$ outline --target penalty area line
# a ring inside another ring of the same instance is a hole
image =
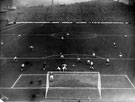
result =
[[[0,87],[0,90],[4,90],[8,89],[6,90],[11,89],[24,89],[22,90],[27,89],[29,89],[27,90],[32,89],[46,89],[46,87],[13,87],[15,88],[7,87]],[[65,90],[63,89],[79,89],[77,90],[82,89],[82,90],[85,89],[89,89],[87,90],[93,89],[94,90],[98,90],[98,88],[94,88],[84,87],[85,88],[81,87],[73,87],[75,88],[67,87],[49,87],[49,91],[51,89],[59,89],[57,90],[61,89]],[[101,88],[101,90],[135,90],[134,88]]]
[[[130,83],[135,90],[135,87],[133,83],[131,81],[127,75],[125,75]]]
[[[22,74],[23,77],[28,76],[46,76],[46,74]]]
[[[13,84],[11,88],[15,88],[14,87],[21,77],[23,75],[21,74],[17,79],[14,84]]]

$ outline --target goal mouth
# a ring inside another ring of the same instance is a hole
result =
[[[54,99],[100,99],[101,97],[101,93],[100,95],[101,88],[99,87],[100,83],[99,85],[100,78],[98,78],[100,74],[98,73],[100,72],[67,72],[51,71],[53,72],[48,72],[48,76],[53,75],[53,80],[47,79],[48,85],[49,86],[45,96],[45,98]]]
[[[66,89],[70,88],[72,89],[75,88],[75,89],[82,88],[80,89],[94,88],[94,89],[98,87],[98,79],[99,75],[98,77],[98,72],[65,72],[53,71],[55,72],[51,71],[53,72],[48,72],[50,76],[52,73],[54,77],[53,81],[49,81],[49,87],[54,88],[68,88]]]
[[[54,33],[50,35],[53,37],[59,39],[89,39],[97,37],[97,34],[85,32],[80,32],[82,33],[76,32],[69,33],[61,32],[57,32],[59,33]]]

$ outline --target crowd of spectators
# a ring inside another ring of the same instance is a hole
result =
[[[66,5],[59,5],[59,4],[52,6],[42,6],[44,5],[26,7],[26,6],[19,7],[14,11],[10,11],[6,13],[6,17],[3,17],[3,19],[5,19],[9,21],[11,21],[15,20],[19,13],[21,12],[21,16],[20,14],[16,21],[29,21],[34,22],[53,21],[60,21],[58,22],[67,21],[74,21],[72,22],[79,21],[99,21],[112,22],[123,21],[134,22],[134,13],[133,6],[127,5],[122,3],[114,2],[109,3],[87,2],[81,2],[83,3],[78,3]]]

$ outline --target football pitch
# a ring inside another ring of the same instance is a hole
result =
[[[135,87],[134,64],[135,58],[134,49],[135,51],[134,42],[134,32],[135,28],[130,25],[122,24],[70,24],[64,24],[40,23],[28,23],[24,24],[19,24],[19,26],[12,27],[5,30],[1,31],[1,54],[0,61],[1,65],[0,82],[0,89],[1,95],[9,97],[8,101],[19,102],[23,101],[27,102],[31,101],[42,102],[78,102],[80,99],[80,102],[135,102]],[[62,65],[67,64],[67,71],[58,71],[57,67]],[[86,60],[91,60],[94,64],[92,69]],[[24,71],[20,71],[22,63],[26,64]],[[110,60],[109,65],[106,65],[106,60],[108,57]],[[46,69],[43,71],[43,67],[44,61],[46,64]],[[16,63],[13,59],[16,56],[18,58]],[[52,73],[53,75],[53,80],[49,80]],[[81,61],[77,62],[77,57],[80,57]],[[59,57],[61,52],[64,58]],[[30,46],[34,46],[34,49],[29,48]],[[93,51],[96,54],[93,57]],[[118,56],[122,53],[122,57]]]

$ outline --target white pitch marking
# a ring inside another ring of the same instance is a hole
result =
[[[88,22],[75,22],[78,24],[86,24]]]
[[[37,23],[52,23],[50,22],[15,22],[18,24],[29,24],[34,23],[32,24]]]
[[[117,74],[119,75],[115,74],[101,74],[101,76],[108,76],[112,77],[115,76],[113,77],[117,76],[115,77],[120,76],[127,76],[124,74]]]
[[[14,84],[13,84],[11,88],[13,88],[19,80],[21,78],[22,74],[17,78],[17,79]]]
[[[78,73],[83,74],[94,74],[92,73],[97,74],[100,72],[66,72],[54,71],[48,71],[48,73],[52,73],[51,72],[55,74],[55,73],[57,74],[61,73],[60,74],[62,73],[63,74],[80,74]]]
[[[10,87],[0,87],[0,90],[4,89],[2,90],[9,89],[14,89]]]
[[[49,22],[42,22],[46,24],[51,23]]]
[[[131,81],[127,75],[125,75],[130,83],[131,83],[132,87],[135,89],[135,87],[133,83]]]
[[[61,22],[64,24],[71,24],[73,22]]]
[[[59,55],[49,55],[51,56],[41,57],[30,57],[32,58],[28,57],[21,57],[17,59],[46,59],[46,58],[58,56]],[[106,59],[106,58],[98,56],[95,56],[98,58],[89,58],[92,59]],[[135,60],[135,58],[128,58],[130,59],[125,58],[121,58],[121,60]],[[0,57],[0,59],[13,59],[13,57]],[[119,58],[111,58],[109,59],[115,60],[119,60]],[[75,58],[64,58],[67,59],[77,59]],[[59,58],[51,58],[54,59],[61,59]],[[83,59],[88,59],[86,58],[80,58]],[[89,57],[93,55],[88,55]],[[82,54],[77,54],[80,55]]]
[[[15,87],[12,89],[46,89],[46,87]]]
[[[44,101],[7,101],[10,102],[46,102]],[[53,98],[52,100],[54,100]]]
[[[25,25],[26,24],[21,24],[23,25],[18,25],[17,27],[17,25],[8,29],[1,31],[1,33],[5,32],[18,27]]]
[[[90,24],[128,24],[128,22],[88,22]],[[15,23],[19,24],[26,23],[24,24],[29,23],[53,23],[51,22],[17,22]],[[87,22],[75,22],[76,24],[87,23]],[[67,24],[72,23],[74,22],[72,22],[61,22],[64,23],[69,23]],[[59,23],[61,23],[60,21]]]
[[[46,76],[46,74],[22,74],[22,76]]]
[[[102,36],[109,37],[118,36],[119,37],[123,37],[123,35],[108,34],[107,35],[99,34],[94,34],[98,37],[99,36],[100,36],[104,37]],[[39,34],[37,35],[47,36],[52,34]],[[134,37],[135,35],[127,35],[130,37]],[[11,35],[11,34],[0,34],[3,35]],[[31,35],[36,35],[34,34],[30,33],[32,34],[28,34]],[[12,35],[16,35],[17,34],[13,34]],[[23,34],[21,35],[26,35],[24,34]],[[46,21],[46,23],[47,23],[47,22]],[[44,24],[44,23],[43,22],[43,24]],[[132,58],[131,57],[131,59],[132,59]]]
[[[97,34],[93,34],[92,36],[82,37],[78,37],[80,38],[75,37],[73,38],[74,37],[69,38],[65,38],[68,39],[91,39],[97,37]],[[57,37],[57,34],[53,34],[53,37],[51,34],[51,37],[59,39],[61,39],[61,37]]]
[[[56,24],[61,22],[51,22],[55,24]]]
[[[0,87],[0,89],[37,89],[35,88],[40,89],[45,88],[47,87],[18,87],[14,88],[14,87],[18,81],[22,76],[33,76],[31,75],[36,76],[44,76],[47,74],[21,74],[12,86],[11,88],[5,87]],[[109,75],[102,74],[101,76],[123,76],[127,77],[127,78],[133,87],[134,88],[100,88],[103,89],[135,89],[135,87],[128,77],[127,75],[117,75],[113,74]],[[72,74],[79,73],[85,74],[96,73],[98,74],[100,72],[65,72],[51,71],[54,73],[64,73],[62,74],[67,73],[68,75],[68,73]],[[92,89],[96,89],[98,88],[93,88],[85,87],[83,88],[81,87],[79,88],[85,89],[89,89],[87,88]],[[65,89],[65,87],[49,87],[52,88],[60,88],[63,89],[61,88]],[[78,89],[79,87],[73,87]],[[70,89],[72,88],[68,87],[66,87]],[[50,73],[49,71],[48,74]]]
[[[98,88],[86,87],[49,87],[49,89],[70,89],[68,90],[73,89],[94,89],[98,90]]]
[[[46,102],[44,101],[7,101],[10,102]],[[53,100],[53,99],[52,98],[52,100]]]
[[[103,90],[135,90],[134,88],[100,88]]]
[[[87,22],[90,23],[95,23],[108,24],[120,24],[129,23],[127,22]],[[45,22],[15,22],[18,23],[47,23]],[[88,23],[86,22],[74,22],[77,23]],[[67,22],[61,22],[64,23],[69,23]],[[51,22],[46,22],[49,23]],[[71,21],[71,23],[72,23],[72,22]]]
[[[12,87],[14,88],[8,87],[0,87],[1,90],[10,89],[46,89],[46,87]],[[94,89],[94,90],[98,88],[92,88],[86,87],[88,88],[84,87],[85,88],[79,87],[81,88],[77,87],[72,88],[68,87],[49,87],[49,89]],[[134,88],[101,88],[101,90],[135,90]]]
[[[46,87],[12,87],[14,88],[8,87],[0,87],[0,89],[4,89],[2,90],[9,89],[46,89]]]

